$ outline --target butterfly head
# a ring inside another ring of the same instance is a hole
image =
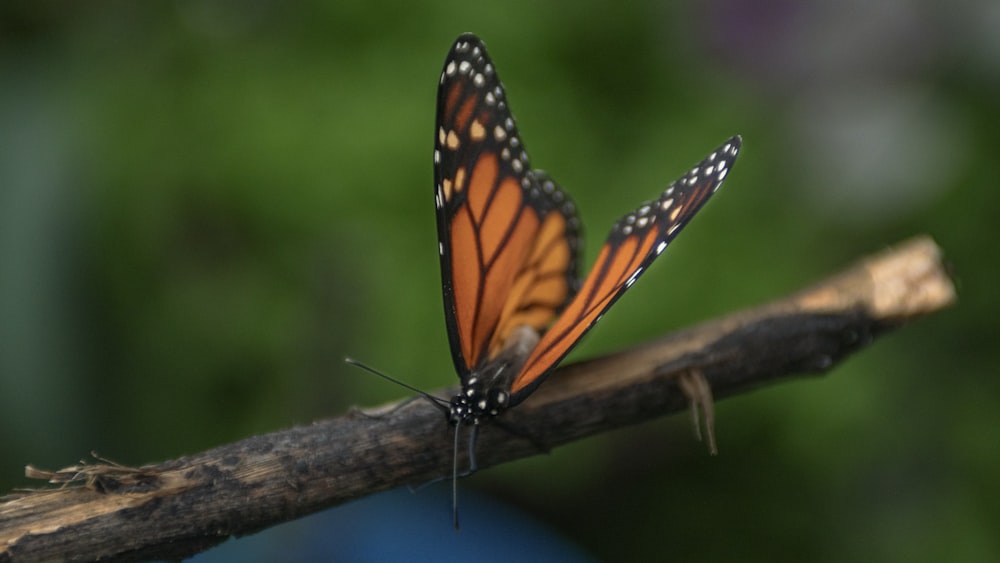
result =
[[[482,421],[499,416],[509,406],[510,394],[502,388],[486,386],[482,378],[472,376],[464,382],[461,392],[455,395],[450,401],[447,416],[449,423],[453,425],[479,425]]]

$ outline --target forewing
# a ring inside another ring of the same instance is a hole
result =
[[[578,222],[573,205],[552,180],[542,173],[532,171],[502,85],[481,41],[468,33],[455,42],[444,65],[439,84],[434,159],[437,215],[446,323],[455,366],[461,379],[495,355],[512,328],[524,323],[541,331],[567,303],[575,288]]]

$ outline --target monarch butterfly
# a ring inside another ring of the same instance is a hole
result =
[[[736,135],[666,189],[656,201],[645,203],[616,222],[593,267],[581,285],[577,279],[580,227],[574,204],[547,173],[532,169],[495,68],[481,40],[469,33],[457,38],[446,61],[439,82],[434,160],[436,205],[446,322],[454,362],[463,390],[450,401],[449,419],[452,424],[474,426],[523,401],[662,251],[721,184],[736,157],[742,140]]]
[[[473,34],[462,34],[452,45],[439,79],[434,153],[435,200],[446,324],[453,359],[462,390],[448,401],[428,395],[455,428],[453,479],[454,526],[458,529],[456,490],[459,429],[471,426],[469,474],[475,471],[474,445],[480,424],[499,416],[528,397],[620,296],[631,286],[718,188],[730,170],[742,141],[735,135],[671,185],[654,201],[644,203],[615,222],[589,274],[580,282],[578,275],[581,227],[574,203],[549,175],[531,167],[499,77],[482,41]]]

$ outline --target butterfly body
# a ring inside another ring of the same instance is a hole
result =
[[[512,404],[510,389],[514,379],[526,359],[539,341],[539,333],[527,325],[521,325],[514,330],[499,354],[462,379],[462,390],[449,401],[448,419],[451,424],[468,425],[478,425],[483,421],[500,415]]]

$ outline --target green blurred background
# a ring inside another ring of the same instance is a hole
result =
[[[495,2],[189,2],[4,2],[0,10],[0,489],[37,485],[22,477],[25,463],[58,469],[94,451],[127,465],[158,461],[402,396],[401,391],[341,363],[347,354],[430,390],[455,382],[443,322],[433,209],[431,157],[436,82],[445,56],[457,34],[473,30],[489,45],[535,165],[551,172],[576,199],[586,226],[588,263],[614,219],[657,192],[733,133],[744,135],[744,150],[722,192],[570,358],[597,356],[713,316],[779,296],[913,234],[930,233],[954,263],[960,305],[883,338],[824,377],[769,388],[717,404],[718,457],[708,457],[683,415],[615,432],[485,472],[463,482],[530,512],[600,559],[983,561],[1000,559],[1000,466],[997,293],[988,293],[998,277],[997,125],[1000,120],[1000,5],[984,0],[941,5],[916,0],[823,2]]]

